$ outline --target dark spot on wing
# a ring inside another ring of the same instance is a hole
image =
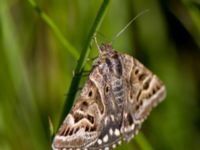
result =
[[[147,90],[149,87],[151,79],[150,78],[144,83],[143,88],[145,90]]]
[[[109,58],[106,58],[105,60],[107,65],[109,66],[107,67],[111,67],[112,65],[112,64]]]
[[[143,81],[147,76],[147,74],[143,73],[141,74],[140,74],[138,78],[140,80],[138,81]]]
[[[128,112],[127,118],[130,126],[131,125],[133,124],[133,119],[131,114],[129,113]]]
[[[90,115],[87,115],[87,119],[93,124],[94,122],[94,117]]]

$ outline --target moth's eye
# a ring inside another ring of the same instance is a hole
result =
[[[91,90],[88,94],[89,98],[90,97],[94,94],[93,93]]]

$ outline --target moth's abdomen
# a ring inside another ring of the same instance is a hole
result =
[[[112,91],[117,104],[119,104],[119,105],[123,103],[124,99],[124,95],[123,80],[121,79],[117,79],[111,82],[112,87]]]

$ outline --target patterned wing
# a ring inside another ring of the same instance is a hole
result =
[[[124,140],[129,141],[139,130],[143,121],[145,120],[151,111],[153,107],[155,107],[159,102],[163,100],[166,94],[165,87],[155,74],[154,74],[145,67],[137,60],[128,55],[122,55],[122,59],[127,76],[127,90],[128,92],[126,93],[127,97],[126,108],[124,112],[124,118],[122,131],[124,132],[123,137],[124,135]]]
[[[100,149],[115,147],[117,143],[120,144],[121,140],[120,130],[122,122],[122,110],[119,114],[119,108],[117,104],[115,104],[115,100],[112,91],[112,84],[108,81],[113,74],[106,73],[109,69],[106,62],[96,66],[90,74],[89,78],[81,92],[81,93],[71,111],[67,116],[60,128],[54,139],[52,146],[54,150],[64,150],[71,149],[69,150],[82,149],[89,149],[93,150]]]
[[[100,94],[98,90],[92,81],[88,80],[85,85],[80,95],[72,109],[64,121],[55,137],[52,146],[54,150],[75,149],[81,148],[83,149],[96,142],[98,137],[100,133],[102,116],[104,111],[104,107],[101,100]]]

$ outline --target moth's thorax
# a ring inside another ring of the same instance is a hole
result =
[[[156,75],[155,75],[145,67],[137,60],[126,54],[122,54],[114,50],[110,44],[102,44],[100,47],[100,52],[99,57],[94,61],[93,68],[85,84],[72,109],[64,121],[54,139],[53,146],[53,150],[61,150],[68,149],[72,150],[79,149],[87,149],[91,150],[115,148],[122,140],[129,141],[139,130],[143,121],[147,118],[152,108],[156,106],[159,102],[163,100],[165,96],[165,88],[163,84]]]
[[[123,57],[118,52],[113,49],[111,45],[107,44],[102,44],[100,47],[100,55],[97,61],[99,61],[98,62],[90,76],[90,79],[96,82],[97,87],[99,84],[100,88],[106,87],[109,88],[109,94],[102,94],[102,98],[104,95],[105,99],[104,97],[105,100],[107,95],[108,95],[110,99],[110,103],[112,103],[112,107],[116,109],[122,106],[123,105],[124,93],[124,84],[125,84],[123,80],[124,80],[123,69]]]
[[[96,65],[94,66],[99,66],[100,71],[103,73],[105,72],[102,71],[107,70],[105,71],[109,70],[110,71],[105,73],[109,73],[110,73],[118,78],[122,77],[122,72],[123,68],[121,57],[118,52],[114,50],[110,44],[102,44],[100,47],[100,54],[98,58],[95,62],[96,62]]]

